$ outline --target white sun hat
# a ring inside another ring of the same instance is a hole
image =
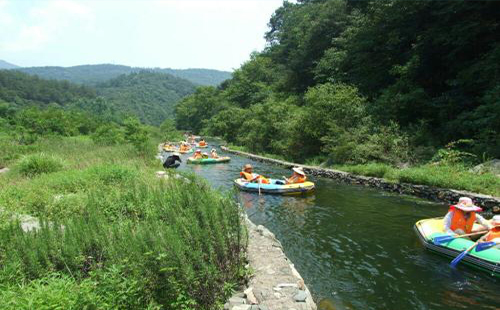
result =
[[[292,168],[293,171],[301,175],[305,176],[305,172],[304,172],[302,167],[296,167]]]
[[[459,209],[466,212],[479,212],[483,210],[479,207],[474,205],[471,198],[467,197],[460,197],[459,200],[458,204],[455,206]]]
[[[496,215],[491,219],[490,223],[494,226],[500,226],[500,215]]]

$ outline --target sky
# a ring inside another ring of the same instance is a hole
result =
[[[0,0],[0,59],[23,67],[34,66],[67,66],[106,63],[143,67],[182,68],[205,68],[232,71],[249,59],[250,52],[262,50],[265,45],[264,35],[267,30],[267,24],[273,12],[282,4],[283,0]]]

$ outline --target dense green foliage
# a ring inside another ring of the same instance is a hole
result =
[[[97,86],[97,91],[114,109],[126,114],[137,116],[142,121],[149,124],[160,125],[162,121],[168,118],[173,118],[174,106],[181,98],[194,92],[195,86],[187,80],[182,79],[169,75],[147,71],[123,75],[98,85]]]
[[[96,95],[95,90],[87,87],[73,84],[66,81],[54,81],[41,79],[37,77],[10,70],[0,70],[0,101],[8,102],[15,107],[22,107],[30,105],[46,106],[50,105],[63,106],[78,99],[83,99],[94,98]]]
[[[252,54],[251,59],[234,72],[233,77],[216,88],[204,88],[181,101],[177,108],[177,124],[180,128],[222,137],[230,143],[241,145],[254,152],[279,154],[296,161],[317,160],[338,164],[359,164],[377,162],[395,165],[427,162],[449,142],[467,139],[474,141],[461,149],[475,155],[475,160],[500,156],[500,89],[497,82],[500,65],[500,49],[498,15],[499,3],[491,1],[381,1],[317,0],[311,1],[285,2],[271,17],[266,38],[269,45],[261,52]]]
[[[85,137],[54,137],[39,140],[28,148],[22,145],[9,145],[13,140],[0,139],[1,150],[12,158],[24,157],[10,162],[13,168],[9,173],[0,175],[0,218],[0,308],[5,309],[218,309],[244,275],[242,252],[245,240],[239,210],[231,196],[226,197],[213,190],[204,182],[190,175],[160,181],[153,173],[160,168],[160,163],[151,156],[140,156],[131,144],[112,146],[97,144]],[[46,170],[41,174],[24,175],[24,161],[30,161],[30,167],[46,167],[37,158],[53,159],[57,157],[65,159],[64,170]],[[18,222],[14,220],[16,214],[30,214],[41,219],[41,229],[24,233]],[[130,121],[125,130],[134,126],[135,122]]]
[[[217,85],[231,77],[231,73],[223,71],[207,69],[183,69],[139,68],[120,65],[104,64],[98,65],[84,65],[69,67],[36,67],[18,68],[17,70],[33,75],[37,75],[43,78],[49,79],[64,80],[79,84],[94,85],[116,78],[121,75],[140,72],[145,70],[172,75],[189,81],[195,84],[202,85]]]
[[[166,74],[144,71],[123,75],[92,87],[73,84],[66,81],[48,80],[11,70],[0,70],[0,117],[4,117],[8,114],[23,108],[32,107],[41,108],[48,111],[48,118],[52,113],[54,119],[58,119],[57,110],[46,110],[59,107],[67,110],[85,112],[106,121],[120,122],[125,118],[131,116],[137,117],[144,123],[148,124],[159,125],[167,118],[173,118],[174,106],[181,98],[194,92],[195,86],[189,81]],[[64,129],[71,125],[61,119],[60,126]],[[89,132],[80,132],[86,134]]]

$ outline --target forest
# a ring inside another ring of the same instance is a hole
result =
[[[194,94],[183,99],[176,107],[176,122],[178,127],[200,133],[222,137],[230,143],[257,153],[269,153],[300,162],[317,163],[325,162],[341,165],[380,163],[400,167],[444,160],[475,163],[500,156],[500,44],[499,3],[492,1],[396,1],[303,0],[296,3],[286,2],[271,16],[265,36],[267,44],[264,50],[252,54],[249,60],[233,73],[233,77],[217,87],[200,87]]]
[[[65,80],[75,83],[94,86],[100,83],[116,78],[121,75],[126,74],[135,73],[143,71],[153,71],[159,73],[168,74],[180,78],[185,79],[197,85],[209,85],[216,86],[225,80],[231,77],[231,72],[207,69],[181,69],[159,68],[143,68],[109,64],[100,64],[96,65],[84,65],[69,67],[61,67],[53,66],[16,68],[16,70],[33,75],[37,75],[42,78],[48,79]]]
[[[165,119],[173,118],[175,104],[183,97],[194,92],[195,88],[194,84],[184,79],[178,78],[168,74],[146,71],[121,75],[113,79],[92,86],[78,85],[67,81],[49,80],[12,70],[0,70],[0,103],[4,110],[11,110],[11,114],[16,110],[29,107],[42,108],[61,108],[67,110],[76,110],[83,111],[102,118],[117,121],[129,116],[137,117],[142,123],[159,126]]]

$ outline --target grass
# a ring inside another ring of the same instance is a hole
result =
[[[220,309],[227,296],[227,287],[238,285],[245,275],[243,256],[245,241],[245,232],[241,223],[240,212],[233,199],[213,190],[204,182],[191,175],[178,179],[158,180],[153,173],[162,168],[158,160],[139,154],[132,145],[99,146],[86,137],[43,139],[28,148],[14,144],[3,154],[12,170],[8,173],[0,176],[0,218],[0,309],[7,309],[118,309]],[[21,230],[19,224],[6,214],[31,214],[42,220],[43,225],[39,231],[26,233]],[[46,169],[41,173],[25,173],[23,161],[30,161],[29,167],[46,167],[38,164],[40,153],[44,159],[64,160],[63,169]]]
[[[500,196],[500,178],[490,173],[480,174],[471,173],[465,167],[459,166],[424,165],[402,169],[397,168],[384,164],[371,163],[363,165],[337,165],[332,168],[360,175],[383,178],[390,181],[432,186],[437,187],[468,191],[486,194],[498,197]]]

